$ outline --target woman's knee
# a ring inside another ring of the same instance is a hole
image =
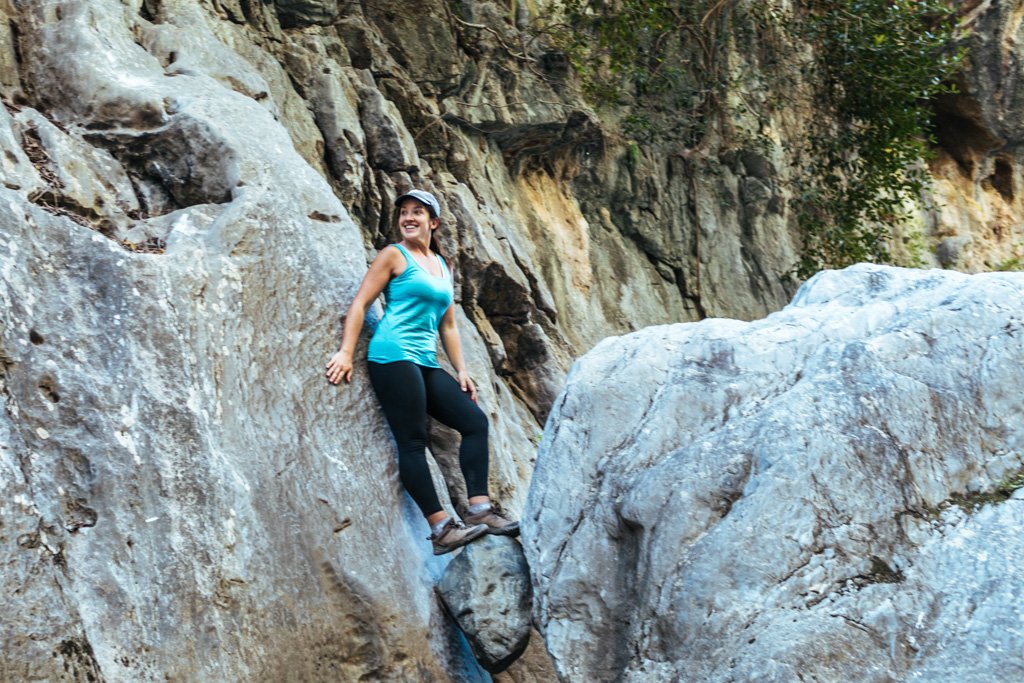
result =
[[[475,410],[471,411],[464,419],[460,429],[458,430],[463,438],[467,436],[487,436],[489,429],[489,422],[485,413],[474,405]]]

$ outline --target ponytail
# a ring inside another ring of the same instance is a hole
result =
[[[431,236],[429,248],[433,251],[447,262],[447,259],[443,253],[440,243],[437,237],[437,229],[431,232]]]

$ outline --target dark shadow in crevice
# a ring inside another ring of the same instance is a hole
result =
[[[237,154],[209,130],[205,123],[189,119],[173,119],[168,125],[154,130],[125,132],[111,130],[90,132],[85,136],[87,141],[108,150],[123,166],[133,185],[142,208],[142,217],[158,216],[199,204],[221,204],[231,202],[232,191],[237,185]]]
[[[152,23],[159,23],[159,17],[162,0],[143,0],[139,9],[139,15],[146,20]]]
[[[1013,201],[1014,197],[1013,170],[1013,162],[1006,158],[998,156],[995,160],[993,173],[990,177],[991,184],[1008,203]]]
[[[979,165],[986,155],[1001,147],[1004,143],[982,125],[981,115],[976,102],[967,97],[947,96],[936,101],[932,121],[932,129],[939,148],[947,152],[955,161],[964,177],[973,179],[979,170]]]

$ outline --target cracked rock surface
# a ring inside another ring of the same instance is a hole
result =
[[[387,224],[393,198],[413,185],[436,192],[446,217],[440,239],[453,267],[464,353],[492,426],[491,492],[511,513],[522,511],[541,431],[573,360],[609,335],[711,315],[755,319],[786,304],[796,285],[784,275],[799,257],[787,182],[800,169],[786,150],[818,114],[799,78],[780,98],[786,105],[727,122],[728,131],[758,134],[755,148],[714,124],[698,149],[670,139],[638,144],[589,106],[562,53],[527,27],[547,19],[546,3],[448,0],[342,2],[338,0],[0,0],[0,482],[0,680],[487,680],[433,591],[448,561],[430,556],[426,527],[400,489],[391,442],[360,363],[349,387],[326,387],[321,368],[338,344],[340,318],[376,250],[395,239]],[[985,0],[969,9],[976,55],[960,96],[938,119],[937,214],[924,216],[928,235],[942,240],[937,262],[968,270],[1021,258],[1015,40],[1021,14],[1008,4]],[[852,587],[908,585],[916,575],[884,548],[859,548]],[[752,40],[723,42],[737,73],[772,78],[775,32],[747,31]],[[749,473],[749,460],[738,455],[701,485],[713,498],[706,518],[725,515]],[[450,484],[441,497],[456,511],[464,502],[455,435],[433,423],[431,453]],[[643,409],[644,387],[622,391],[573,421],[618,426]],[[554,676],[542,645],[533,637],[524,656],[492,679],[506,683],[550,682]],[[571,471],[567,501],[588,500],[596,483]],[[729,395],[702,417],[714,424],[742,401]],[[795,562],[779,571],[813,586],[813,566]],[[608,592],[593,604],[595,617],[620,610]],[[622,508],[627,520],[644,513],[639,497]],[[618,663],[626,656],[617,643],[600,655]],[[870,640],[874,621],[850,612]],[[679,625],[643,636],[677,638]],[[580,600],[594,594],[580,575]]]
[[[523,519],[523,541],[534,579],[538,624],[563,680],[838,681],[983,681],[997,671],[1011,679],[1024,677],[1024,496],[1021,492],[1024,438],[1024,275],[976,275],[858,266],[815,276],[785,309],[753,324],[721,319],[652,328],[603,342],[576,363],[550,418]]]
[[[392,446],[364,374],[343,390],[324,382],[323,365],[337,344],[340,310],[367,268],[364,235],[326,178],[303,155],[302,124],[282,125],[291,103],[266,53],[236,33],[234,46],[253,60],[240,60],[212,30],[221,20],[196,3],[91,1],[0,4],[18,30],[21,69],[2,106],[3,185],[0,192],[0,553],[0,680],[142,681],[147,680],[486,680],[432,591],[444,564],[429,555],[425,523],[412,510],[399,488]],[[533,419],[502,383],[480,382],[483,405],[510,418],[494,431],[494,486],[512,508],[521,504],[522,472],[528,472]],[[488,377],[487,348],[462,316],[467,360],[477,376]]]

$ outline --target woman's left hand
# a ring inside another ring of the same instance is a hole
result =
[[[468,393],[472,401],[475,403],[477,402],[477,391],[473,381],[466,370],[458,372],[458,380],[462,391]]]

